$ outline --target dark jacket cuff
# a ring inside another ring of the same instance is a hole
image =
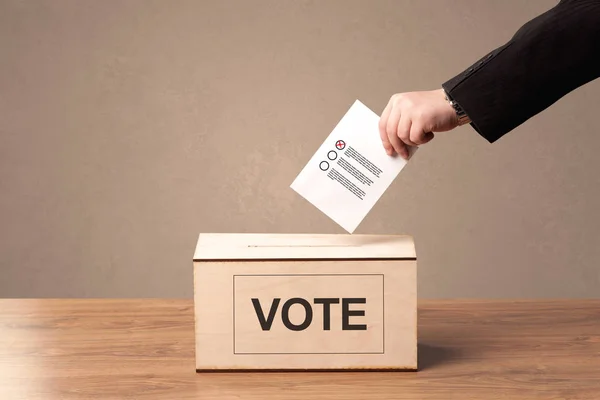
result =
[[[600,0],[561,0],[558,5],[523,25],[507,43],[482,57],[460,74],[442,84],[449,97],[459,104],[472,121],[471,125],[479,134],[490,142],[494,142],[535,115],[544,110],[571,91],[600,76]]]

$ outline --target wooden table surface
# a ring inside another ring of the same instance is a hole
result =
[[[600,300],[539,301],[419,301],[419,372],[287,372],[241,373],[229,372],[195,373],[194,364],[193,304],[191,300],[77,300],[13,299],[0,301],[0,399],[52,400],[57,399],[303,399],[481,399],[600,399]]]

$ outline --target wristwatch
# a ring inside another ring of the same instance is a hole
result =
[[[445,97],[445,98],[455,111],[456,114],[458,118],[458,125],[461,126],[470,123],[471,121],[469,117],[458,103],[451,98],[445,90],[444,89]]]

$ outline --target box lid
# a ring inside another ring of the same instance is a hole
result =
[[[280,260],[303,259],[416,259],[416,255],[413,237],[406,235],[348,235],[326,234],[262,234],[244,233],[240,234],[218,233],[200,233],[194,256],[194,261],[221,260],[263,260],[276,259]]]

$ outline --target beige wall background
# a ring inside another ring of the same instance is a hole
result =
[[[0,297],[160,297],[190,297],[192,293],[192,256],[198,232],[345,233],[336,225],[289,189],[289,184],[356,98],[380,114],[392,93],[435,88],[493,48],[505,42],[523,23],[556,4],[555,0],[522,1],[440,0],[252,0],[144,0],[0,0]],[[596,81],[572,93],[492,146],[467,126],[441,136],[420,150],[356,232],[375,234],[410,234],[415,237],[419,259],[419,297],[600,297],[599,237],[600,171],[600,137],[597,122],[600,82]]]

